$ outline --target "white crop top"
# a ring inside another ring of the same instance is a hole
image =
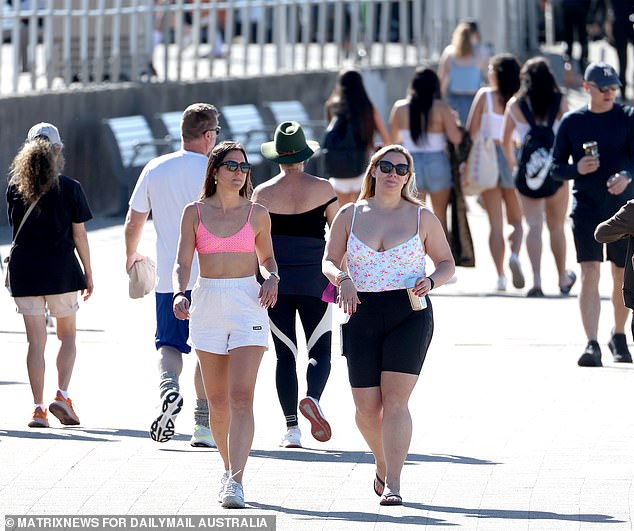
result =
[[[385,251],[376,251],[357,238],[353,231],[357,208],[355,203],[349,238],[347,244],[347,263],[350,276],[357,290],[361,292],[377,292],[406,289],[406,279],[425,277],[425,255],[419,232],[420,228],[420,214],[422,206],[418,208],[418,218],[417,231],[411,238]]]
[[[424,138],[419,138],[419,143],[414,143],[409,129],[402,129],[399,131],[402,142],[400,144],[411,152],[409,153],[420,152],[431,152],[444,151],[447,143],[445,134],[436,132],[427,132]]]
[[[486,118],[484,115],[481,119],[487,120],[488,133],[489,137],[496,141],[501,141],[503,130],[503,114],[498,114],[493,111],[494,107],[492,99],[492,90],[487,88],[486,93],[487,103]]]

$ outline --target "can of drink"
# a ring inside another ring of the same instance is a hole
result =
[[[411,307],[413,311],[421,311],[427,307],[427,303],[425,297],[420,297],[414,293],[413,289],[415,285],[417,278],[413,277],[405,280],[405,284]]]
[[[583,147],[585,155],[594,157],[598,157],[599,156],[598,147],[598,143],[595,141],[590,141],[583,143]]]

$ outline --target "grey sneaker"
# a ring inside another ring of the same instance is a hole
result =
[[[614,362],[621,363],[632,363],[632,357],[629,351],[627,344],[626,335],[623,333],[613,333],[609,342],[608,346],[613,356]]]
[[[228,478],[222,500],[222,507],[227,508],[244,508],[245,506],[243,488],[242,484],[237,482],[231,478]]]
[[[594,340],[590,340],[587,345],[581,357],[579,358],[578,363],[579,366],[588,367],[602,367],[601,355],[601,351],[598,342]]]
[[[150,436],[154,441],[161,442],[167,442],[175,435],[175,419],[182,409],[183,403],[183,397],[179,392],[174,389],[166,392],[162,399],[161,409],[161,413],[153,422],[150,429]]]

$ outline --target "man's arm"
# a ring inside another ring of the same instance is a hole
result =
[[[141,238],[144,225],[148,218],[149,212],[139,212],[129,207],[124,227],[124,232],[126,248],[126,273],[130,270],[132,266],[135,262],[144,260],[146,258],[137,252],[138,246]]]
[[[599,224],[596,229],[594,235],[596,240],[601,243],[611,243],[630,236],[634,236],[634,199],[626,203],[616,214],[607,220]]]
[[[564,118],[556,134],[553,146],[552,155],[551,175],[554,179],[561,180],[570,180],[580,177],[575,164],[569,164],[569,160],[571,153],[570,141],[568,137],[568,121]]]

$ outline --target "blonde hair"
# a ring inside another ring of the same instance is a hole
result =
[[[469,57],[473,55],[473,47],[471,41],[471,36],[472,32],[469,23],[459,23],[456,27],[453,33],[451,42],[454,48],[455,56],[459,58]]]
[[[419,205],[423,204],[417,197],[416,183],[413,160],[409,151],[401,145],[397,144],[392,144],[383,147],[376,151],[372,157],[369,163],[364,176],[361,190],[358,199],[367,199],[375,196],[375,183],[376,181],[371,171],[378,167],[379,163],[387,153],[394,152],[404,155],[410,168],[408,180],[401,190],[401,197],[410,202]]]
[[[9,184],[16,186],[18,193],[27,205],[39,198],[54,187],[58,186],[59,181],[58,177],[64,165],[64,161],[60,146],[53,145],[46,137],[38,137],[33,140],[25,143],[12,161],[9,172],[10,173]]]

